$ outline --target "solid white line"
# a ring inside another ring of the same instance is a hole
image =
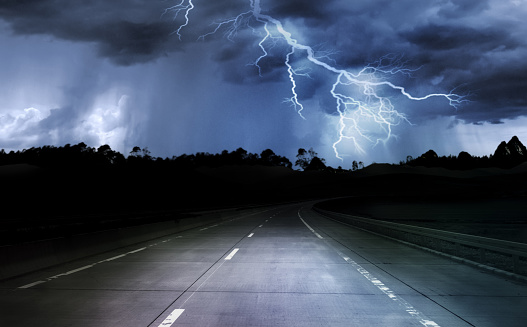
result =
[[[36,281],[38,282],[34,282],[23,286],[21,286],[17,288],[24,289],[29,288],[36,285],[47,282],[45,281]]]
[[[170,313],[168,317],[158,326],[160,327],[170,327],[179,317],[184,311],[186,309],[176,309]]]
[[[138,252],[146,249],[146,247],[144,247],[142,248],[128,252],[128,254],[137,253]]]
[[[46,281],[50,281],[50,280],[59,278],[60,277],[69,275],[92,267],[97,263],[85,266],[59,274],[49,277],[48,277]]]
[[[60,277],[65,276],[84,270],[92,267],[98,264],[115,260],[116,259],[121,258],[129,254],[137,253],[138,252],[146,249],[146,247],[143,247],[120,255],[96,262],[92,264],[88,265],[72,270],[46,278],[47,279],[43,281],[39,281],[32,283],[28,284],[18,287],[24,289],[29,288],[36,285],[47,282]],[[155,245],[158,243],[154,244]],[[149,245],[152,246],[154,245]]]
[[[253,233],[252,233],[248,235],[249,238],[253,236],[255,234]]]
[[[235,248],[224,260],[231,260],[234,255],[238,252],[239,248]]]
[[[126,256],[126,254],[122,254],[105,260],[103,261],[112,261],[119,258]]]
[[[80,271],[93,267],[93,265],[89,265],[85,266],[69,271],[63,274],[66,275],[67,275],[75,273],[79,271]]]
[[[298,216],[302,222],[306,225],[309,230],[316,235],[319,239],[323,239],[323,237],[319,234],[310,226],[303,220],[300,214],[300,212],[298,212]]]

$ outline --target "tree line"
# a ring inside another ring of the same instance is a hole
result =
[[[466,170],[478,168],[485,168],[494,167],[508,169],[527,161],[527,149],[520,141],[517,136],[513,136],[509,142],[504,141],[500,143],[493,154],[481,156],[474,156],[465,151],[461,151],[458,156],[453,155],[445,156],[438,156],[435,151],[430,150],[416,158],[408,156],[405,161],[401,161],[400,165],[406,164],[412,166],[439,167],[454,170]]]
[[[195,154],[186,154],[164,158],[154,157],[147,148],[134,147],[127,157],[119,152],[114,150],[108,145],[102,145],[96,148],[87,146],[84,142],[75,145],[55,146],[48,145],[40,147],[33,147],[28,149],[7,152],[3,149],[0,150],[0,165],[17,164],[24,163],[44,167],[92,167],[96,168],[149,167],[176,167],[181,169],[190,168],[190,169],[204,166],[211,167],[217,167],[227,165],[249,165],[280,166],[292,168],[292,164],[288,158],[276,154],[270,149],[266,149],[259,154],[247,152],[243,147],[230,152],[225,150],[217,154],[212,154],[204,152],[199,152]]]
[[[152,156],[148,148],[142,148],[135,146],[126,157],[106,144],[98,147],[91,147],[82,142],[74,145],[55,146],[49,145],[10,152],[0,149],[0,165],[19,164],[24,163],[42,167],[62,167],[121,168],[125,167],[132,168],[165,168],[192,169],[200,167],[208,167],[212,168],[229,165],[250,165],[279,166],[292,169],[294,164],[286,157],[275,154],[273,150],[267,149],[259,153],[251,153],[241,147],[233,151],[224,150],[220,153],[214,154],[206,152],[198,152],[194,154],[185,154],[164,158]],[[488,156],[473,156],[463,150],[458,156],[438,156],[436,152],[431,150],[416,158],[408,156],[405,161],[399,161],[400,165],[436,167],[458,170],[464,170],[489,167],[510,168],[527,161],[527,149],[515,135],[509,142],[501,142],[494,153]],[[364,168],[364,163],[355,161],[351,162],[353,167],[349,170],[327,166],[324,159],[320,157],[312,148],[308,149],[300,148],[296,156],[295,166],[299,167],[305,171],[325,171],[334,173],[352,171]]]

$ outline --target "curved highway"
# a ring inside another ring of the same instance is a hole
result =
[[[241,211],[228,220],[177,233],[172,235],[0,282],[0,326],[53,326],[142,326],[391,326],[526,326],[527,319],[527,286],[427,252],[326,219],[311,210],[311,202],[286,206],[272,206],[245,213]]]

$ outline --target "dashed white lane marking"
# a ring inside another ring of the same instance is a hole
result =
[[[231,252],[221,263],[217,265],[215,269],[210,273],[206,279],[202,281],[195,291],[192,292],[187,298],[179,307],[180,308],[181,308],[192,298],[195,293],[199,291],[204,284],[213,276],[218,269],[222,267],[222,266],[227,260],[231,260],[234,255],[238,252],[239,248],[234,248]]]
[[[224,260],[231,260],[234,255],[238,252],[239,248],[235,248]]]
[[[262,225],[257,226],[260,228],[264,226]]]
[[[250,233],[248,236],[249,238],[253,236],[254,234],[255,233]]]
[[[203,231],[208,229],[208,227],[200,229],[200,231]]]
[[[430,327],[441,327],[436,323],[429,319],[420,312],[414,308],[411,304],[402,298],[397,295],[385,285],[385,284],[375,277],[360,265],[337,249],[330,245],[346,262],[352,266],[364,277],[368,280],[391,299],[396,302],[405,309],[408,314],[417,319],[423,326]],[[298,216],[307,227],[318,237],[322,239],[322,237],[313,230],[302,218],[298,210]],[[327,241],[324,242],[329,245]]]
[[[401,305],[405,310],[409,314],[413,317],[419,320],[419,321],[423,326],[432,327],[438,327],[440,326],[433,321],[428,319],[421,313],[417,310],[408,302],[402,298],[397,295],[382,282],[370,273],[360,265],[350,258],[346,256],[340,251],[336,250],[339,255],[347,262],[351,265],[364,277],[368,280],[391,299]]]
[[[160,327],[170,327],[179,317],[184,311],[184,309],[175,309],[159,326]]]

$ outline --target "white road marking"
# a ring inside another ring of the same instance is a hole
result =
[[[238,252],[239,248],[235,248],[224,260],[231,260],[234,255]]]
[[[128,252],[128,254],[136,253],[146,249],[146,247],[144,247],[142,248]]]
[[[29,288],[36,285],[47,282],[45,281],[36,281],[38,282],[34,282],[23,286],[21,286],[17,288],[24,289]]]
[[[351,265],[364,277],[368,280],[391,299],[396,302],[403,307],[408,314],[417,319],[423,326],[428,327],[441,327],[433,321],[428,319],[421,313],[417,310],[408,302],[402,298],[397,295],[391,290],[381,281],[375,277],[360,265],[353,260],[342,253],[342,252],[335,248],[326,241],[324,242],[334,249],[347,263]],[[324,239],[309,226],[302,218],[299,209],[298,215],[304,224],[319,238]]]
[[[35,282],[18,287],[18,288],[22,289],[26,289],[46,282],[56,279],[60,277],[69,275],[89,268],[93,267],[98,264],[112,261],[130,254],[136,253],[144,250],[148,247],[143,247],[123,254],[99,261],[95,263],[88,265],[59,274],[46,278],[46,280],[43,280]],[[154,244],[149,246],[157,245],[157,243]],[[165,241],[169,241],[171,239],[169,239]]]
[[[200,229],[200,231],[203,231],[208,229],[208,227]]]
[[[172,326],[172,325],[179,317],[184,311],[186,309],[176,309],[170,313],[168,317],[158,326],[161,327],[167,327]]]
[[[200,283],[200,284],[196,289],[196,290],[191,293],[187,298],[180,306],[180,308],[186,304],[193,296],[196,292],[200,290],[203,285],[210,279],[221,266],[225,263],[227,259],[225,259],[218,265],[216,267],[209,275],[205,280]],[[233,252],[237,251],[239,249],[235,249]]]
[[[55,279],[56,279],[60,277],[65,276],[81,271],[92,267],[98,263],[94,263],[96,264],[93,264],[85,266],[72,270],[68,271],[64,273],[58,274],[47,278],[46,281],[42,281],[42,283]],[[40,283],[37,282],[35,285]],[[23,288],[21,287],[20,287],[18,288]],[[34,286],[33,284],[32,286]]]
[[[109,262],[107,261],[112,261],[119,258],[123,257],[127,255],[127,252],[126,254],[122,254],[105,260],[103,261]]]
[[[75,273],[92,267],[95,265],[93,264],[91,265],[84,266],[73,270],[71,270],[63,274],[60,275],[67,275]]]
[[[262,225],[257,226],[260,227],[260,228],[264,226]]]
[[[319,234],[310,226],[304,221],[300,215],[300,212],[298,212],[298,216],[302,222],[306,225],[309,230],[316,235],[319,239],[323,239],[323,237]]]
[[[396,302],[403,307],[404,307],[406,312],[417,319],[423,326],[432,327],[438,327],[440,326],[433,321],[428,319],[421,313],[417,310],[409,303],[405,300],[397,295],[390,289],[381,281],[375,277],[360,265],[350,258],[346,256],[340,251],[336,250],[339,255],[347,262],[351,265],[364,277],[368,280],[391,299]]]
[[[253,236],[255,234],[253,233],[252,233],[248,235],[249,238]]]

